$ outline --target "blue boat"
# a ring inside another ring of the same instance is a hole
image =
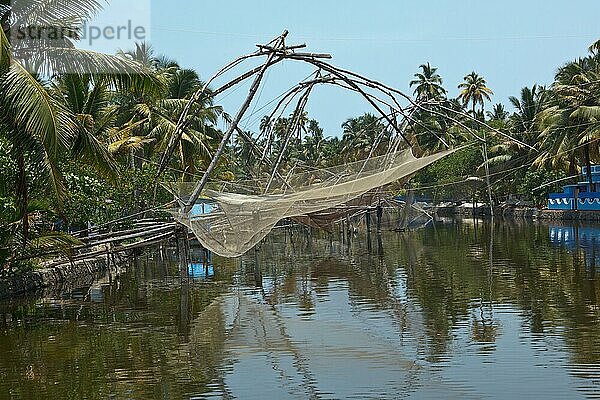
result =
[[[585,181],[576,184],[563,186],[563,193],[550,193],[548,200],[548,210],[570,210],[593,211],[600,211],[600,192],[595,191],[600,187],[600,165],[591,166],[592,183],[590,185],[589,178]],[[587,167],[582,167],[582,173],[584,177],[588,177]]]

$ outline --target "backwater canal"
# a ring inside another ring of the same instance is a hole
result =
[[[421,230],[406,233],[384,232],[381,237],[359,234],[349,242],[337,236],[300,229],[273,232],[259,250],[235,261],[214,257],[210,266],[190,264],[187,278],[183,278],[173,249],[157,249],[134,259],[118,277],[108,277],[93,285],[55,295],[0,302],[0,399],[187,399],[220,398],[260,399],[415,398],[500,399],[513,398],[568,399],[600,397],[600,226],[478,220],[442,220]]]

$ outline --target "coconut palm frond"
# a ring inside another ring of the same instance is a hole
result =
[[[125,154],[132,150],[138,150],[143,149],[145,145],[155,142],[155,138],[149,138],[143,137],[133,136],[115,142],[110,144],[108,150],[111,155],[116,155]]]
[[[595,105],[593,106],[581,106],[577,108],[570,114],[570,118],[574,119],[578,118],[581,119],[590,120],[592,119],[597,121],[600,120],[600,105]]]
[[[513,158],[512,154],[501,154],[503,155],[499,155],[491,157],[487,160],[487,163],[490,166],[502,165],[507,163],[513,159]],[[484,162],[477,168],[480,169],[485,168],[486,162]]]
[[[64,106],[50,95],[44,86],[22,67],[19,63],[13,62],[9,71],[0,77],[0,84],[4,89],[0,94],[0,108],[7,111],[6,117],[10,117],[12,122],[18,129],[38,138],[44,145],[49,156],[55,158],[62,151],[68,149],[75,135],[75,125],[71,115]]]
[[[72,113],[79,114],[87,113],[85,111],[86,96],[89,91],[90,80],[84,76],[72,74],[65,74],[59,78],[55,85],[54,89],[62,95],[67,106]]]
[[[85,49],[61,47],[50,47],[38,48],[32,59],[41,61],[39,73],[45,74],[49,76],[58,73],[67,73],[83,75],[99,75],[115,84],[122,84],[130,81],[128,77],[135,76],[146,76],[153,79],[153,72],[141,64],[135,61],[117,56]],[[154,82],[158,83],[158,79]]]
[[[10,4],[10,10],[12,15],[11,22],[16,25],[33,26],[65,26],[65,21],[72,21],[72,24],[82,23],[90,19],[103,9],[104,2],[99,0],[12,0]]]
[[[109,129],[109,139],[114,142],[126,139],[130,137],[139,136],[135,133],[142,128],[141,127],[148,122],[148,119],[142,119],[134,122],[129,122],[118,128]]]
[[[3,30],[0,27],[0,74],[1,74],[9,69],[11,60],[11,55],[10,44]]]
[[[83,127],[78,130],[78,135],[73,146],[72,152],[74,157],[82,162],[91,166],[97,170],[101,175],[109,179],[115,179],[117,175],[118,165],[112,157],[107,147],[100,142],[93,129],[93,127],[90,129]]]
[[[49,252],[55,252],[67,258],[72,258],[75,245],[78,246],[83,244],[80,240],[70,235],[63,232],[46,232],[30,241],[28,248],[28,253],[41,254]]]

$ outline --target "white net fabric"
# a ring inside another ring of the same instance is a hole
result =
[[[198,213],[197,208],[188,214],[173,210],[174,217],[180,222],[190,228],[203,246],[217,254],[226,257],[239,257],[257,245],[275,226],[282,219],[307,215],[339,206],[372,190],[392,183],[409,176],[430,164],[450,154],[456,150],[449,150],[421,158],[414,158],[411,149],[373,158],[366,161],[355,162],[336,167],[293,175],[281,179],[273,184],[267,193],[260,194],[260,184],[256,181],[252,184],[225,184],[207,189],[203,193],[209,212]],[[170,188],[182,199],[191,192],[191,185],[177,184]]]

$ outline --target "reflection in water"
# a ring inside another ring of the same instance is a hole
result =
[[[28,399],[33,398],[294,398],[505,398],[516,397],[555,398],[600,397],[600,316],[596,300],[599,227],[552,226],[504,221],[446,220],[416,232],[357,235],[319,233],[304,229],[285,229],[269,237],[260,249],[239,260],[208,259],[200,253],[187,268],[180,269],[172,254],[163,254],[163,249],[133,261],[125,273],[67,293],[0,304],[0,398]]]
[[[594,226],[584,226],[577,225],[573,226],[554,226],[550,227],[550,239],[553,244],[565,247],[575,253],[580,253],[584,256],[585,266],[591,274],[595,274],[596,267],[600,262],[600,227]]]

